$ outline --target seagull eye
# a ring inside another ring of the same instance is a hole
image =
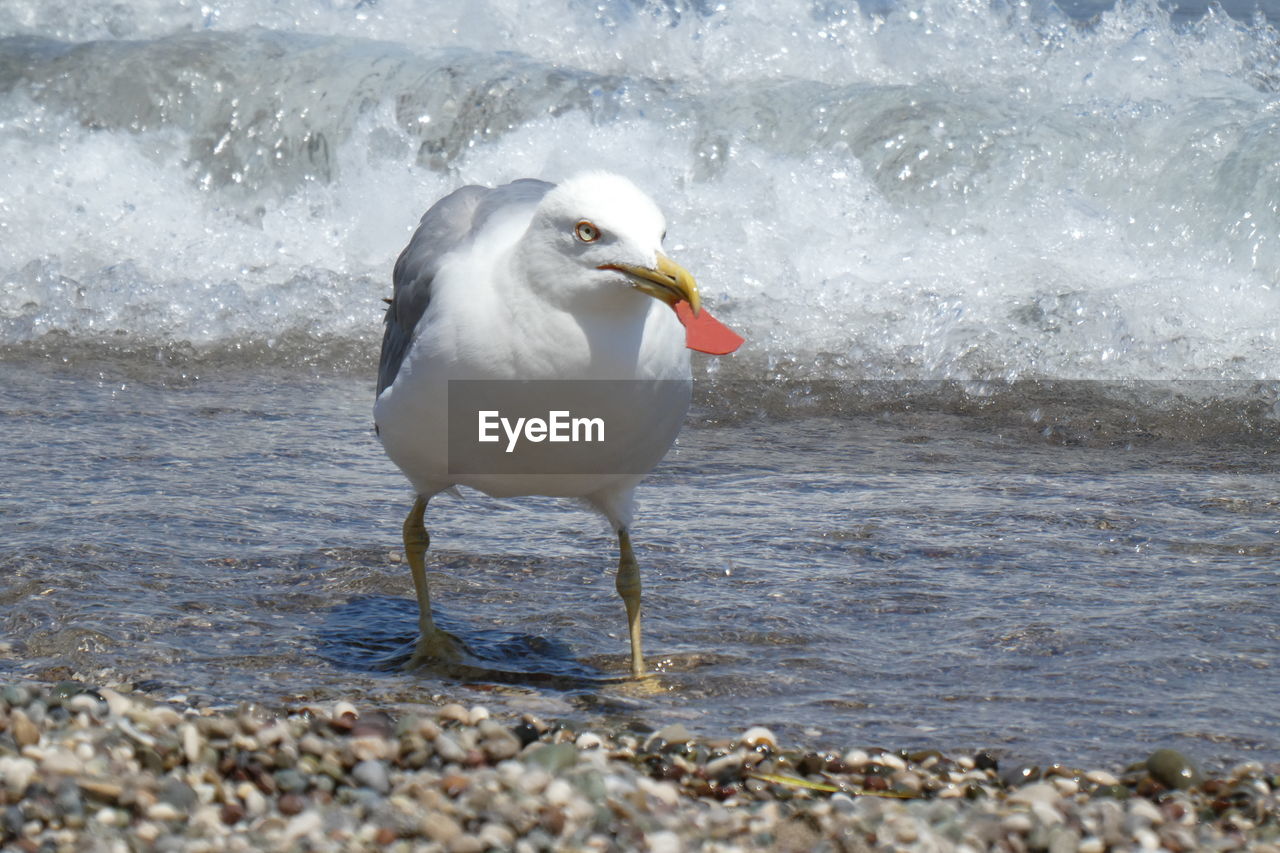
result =
[[[584,220],[578,222],[575,228],[575,234],[578,239],[585,243],[590,243],[595,242],[600,239],[601,233],[598,227],[588,221]]]

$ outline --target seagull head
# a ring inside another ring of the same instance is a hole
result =
[[[700,294],[693,275],[661,251],[666,229],[665,219],[654,201],[627,179],[615,174],[592,172],[563,181],[543,197],[524,236],[524,249],[533,279],[558,299],[579,300],[598,294],[642,293],[674,306],[681,301],[687,301],[695,315],[701,310]]]

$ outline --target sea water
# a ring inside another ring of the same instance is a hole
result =
[[[1123,761],[1171,744],[1209,761],[1279,756],[1275,455],[1280,372],[1276,333],[1280,250],[1277,8],[1146,3],[518,2],[342,2],[70,3],[9,0],[0,7],[0,615],[5,673],[129,680],[215,700],[415,702],[441,693],[591,723],[682,720],[709,733],[759,721],[813,744],[998,748],[1028,760]],[[646,641],[661,687],[642,693],[608,678],[626,667],[625,621],[610,578],[615,546],[601,521],[558,501],[439,497],[427,513],[438,616],[493,666],[464,676],[401,671],[416,628],[410,582],[397,548],[409,491],[370,433],[370,403],[390,267],[426,206],[456,186],[534,176],[555,180],[592,167],[624,172],[655,197],[669,218],[668,252],[697,275],[710,308],[749,341],[733,358],[695,360],[696,407],[677,448],[642,488],[635,536],[644,573]]]

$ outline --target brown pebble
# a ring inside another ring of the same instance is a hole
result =
[[[394,830],[388,827],[380,827],[375,836],[375,841],[379,846],[384,847],[389,846],[397,840],[398,836]]]
[[[544,806],[540,813],[539,822],[543,829],[549,833],[554,837],[558,837],[564,830],[566,822],[565,816],[563,812],[560,808],[553,806]]]
[[[282,796],[277,803],[277,807],[281,813],[290,816],[298,814],[305,808],[306,804],[300,795],[291,792]]]
[[[652,759],[649,764],[651,777],[658,780],[680,781],[686,774],[685,768],[664,757]]]
[[[721,785],[713,785],[711,793],[718,800],[725,801],[741,792],[742,788],[738,783],[730,783]]]
[[[352,737],[370,737],[389,738],[393,735],[395,727],[394,722],[386,712],[372,712],[354,720],[351,729]]]
[[[827,761],[827,757],[814,753],[807,753],[800,761],[797,766],[797,769],[802,776],[815,775],[819,773],[826,767]]]
[[[22,709],[15,709],[12,713],[10,719],[10,732],[20,748],[37,744],[40,739],[40,729],[28,716]]]
[[[889,781],[885,777],[876,775],[877,776],[868,775],[865,780],[865,786],[868,790],[877,791],[885,791],[889,789]]]
[[[441,787],[449,797],[455,798],[468,788],[471,780],[466,776],[459,774],[448,774],[441,779]]]
[[[221,810],[221,818],[223,822],[228,825],[234,825],[244,818],[245,814],[245,809],[238,802],[229,802],[224,804]]]

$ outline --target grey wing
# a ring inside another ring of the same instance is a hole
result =
[[[470,185],[462,187],[434,204],[424,215],[412,238],[397,260],[393,274],[393,293],[386,314],[376,393],[380,395],[394,380],[413,339],[418,324],[429,307],[432,282],[446,255],[467,244],[495,211],[512,204],[535,204],[555,185],[532,179],[522,179],[497,188]]]

